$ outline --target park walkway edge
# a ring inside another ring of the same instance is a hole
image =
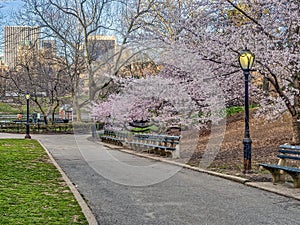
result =
[[[83,213],[87,220],[89,224],[90,225],[99,225],[94,215],[86,202],[81,195],[77,189],[66,174],[58,164],[53,157],[46,147],[38,140],[39,144],[44,148],[50,159],[54,165],[58,170],[61,173],[62,177],[66,183],[69,187],[71,191],[76,199],[81,208]]]

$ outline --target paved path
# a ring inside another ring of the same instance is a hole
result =
[[[300,202],[295,200],[217,177],[166,164],[160,163],[113,150],[109,150],[105,147],[87,140],[87,135],[71,135],[49,136],[35,136],[44,144],[84,197],[101,225],[140,225],[149,224],[153,225],[166,224],[182,225],[187,224],[204,225],[259,224],[290,225],[300,224]]]

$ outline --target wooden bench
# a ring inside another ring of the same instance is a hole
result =
[[[300,187],[300,170],[299,166],[300,158],[300,146],[282,145],[278,147],[280,148],[278,152],[280,153],[280,154],[276,156],[280,159],[279,160],[278,164],[262,164],[264,163],[259,164],[260,167],[268,170],[271,172],[273,179],[273,183],[285,183],[286,179],[285,175],[287,174],[291,176],[293,180],[294,185],[295,189]]]
[[[167,156],[171,155],[173,159],[174,158],[179,158],[180,156],[180,148],[179,150],[180,144],[180,136],[159,135],[157,134],[136,134],[132,136],[131,140],[126,143],[131,147],[129,148],[139,151],[146,151],[149,153],[154,153],[159,154],[163,156]]]
[[[107,143],[116,145],[121,146],[123,146],[123,143],[126,142],[127,138],[128,138],[128,134],[124,132],[115,131],[109,130],[104,130],[103,134],[100,135],[100,138],[102,142],[106,142]]]

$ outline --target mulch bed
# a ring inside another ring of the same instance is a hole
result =
[[[219,172],[244,177],[254,181],[271,181],[271,176],[269,172],[262,172],[259,170],[258,163],[277,163],[278,159],[276,158],[279,144],[290,143],[292,138],[292,134],[291,121],[290,117],[286,115],[275,121],[266,121],[260,118],[255,118],[251,115],[250,122],[250,133],[252,141],[252,165],[253,173],[244,175],[242,172],[243,170],[243,146],[242,141],[244,133],[244,116],[242,112],[231,117],[227,118],[225,135],[220,149],[214,160],[210,165],[208,169]],[[187,164],[194,165],[198,165],[206,148],[209,138],[215,134],[210,134],[210,131],[205,129],[200,132],[198,144],[196,149],[190,158]]]

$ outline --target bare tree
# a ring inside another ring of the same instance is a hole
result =
[[[7,72],[6,77],[10,84],[11,93],[16,93],[18,99],[23,96],[26,91],[30,92],[31,96],[31,100],[35,103],[44,117],[44,122],[48,125],[48,119],[51,114],[52,118],[54,122],[54,115],[56,110],[62,101],[68,90],[64,87],[64,68],[62,68],[56,63],[60,60],[53,55],[51,55],[46,51],[34,51],[28,46],[23,46],[27,49],[22,49],[23,55],[19,57],[18,63],[14,70],[13,68]],[[9,92],[8,88],[6,91]]]
[[[72,102],[77,114],[77,119],[80,120],[80,107],[97,99],[103,92],[102,90],[111,86],[112,80],[108,77],[113,74],[116,75],[121,67],[133,61],[134,56],[138,55],[144,48],[136,48],[137,45],[132,45],[135,36],[142,25],[140,18],[147,16],[151,10],[152,0],[146,2],[139,0],[78,0],[74,1],[62,0],[23,0],[26,9],[21,11],[18,19],[24,23],[40,27],[42,31],[41,36],[51,37],[57,40],[60,45],[58,51],[60,55],[64,57],[63,64],[67,68],[70,88],[73,98]],[[114,35],[120,40],[114,43],[113,51],[107,58],[99,54],[99,46],[97,46],[97,36]],[[88,95],[83,98],[83,91],[79,89],[80,83],[86,78],[88,85]],[[81,93],[80,100],[78,98],[78,93]]]

